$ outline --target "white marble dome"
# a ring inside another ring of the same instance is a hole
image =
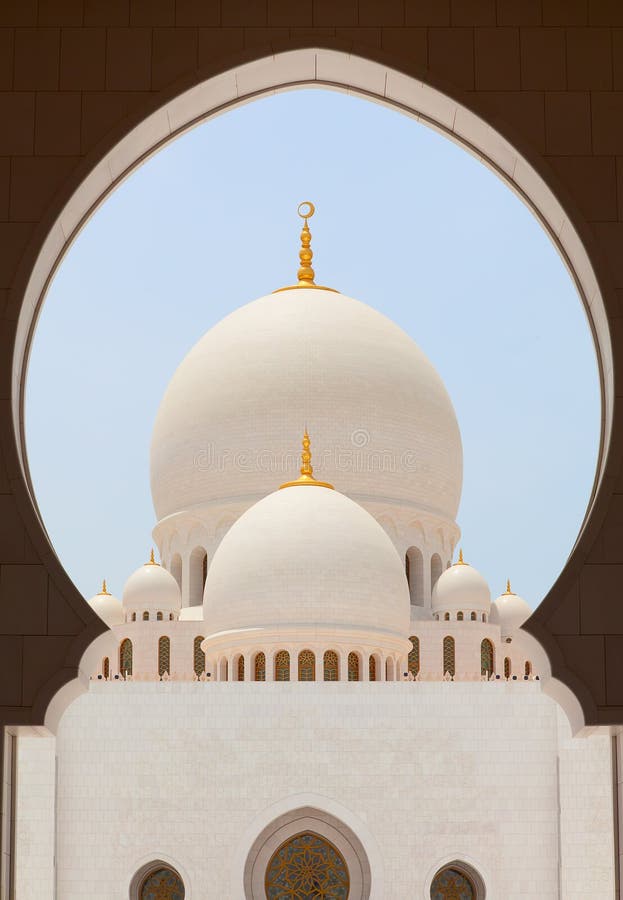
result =
[[[439,577],[432,591],[432,606],[433,612],[471,611],[489,613],[491,608],[490,590],[486,580],[475,568],[465,562],[459,561],[444,571]]]
[[[108,592],[105,580],[100,592],[88,600],[89,604],[101,619],[110,627],[124,623],[124,614],[122,605],[118,598]]]
[[[174,577],[165,569],[153,560],[153,551],[151,560],[137,569],[126,581],[123,592],[123,606],[126,611],[171,612],[178,612],[181,606],[181,596],[179,587]]]
[[[271,492],[292,471],[292,439],[306,424],[313,434],[316,475],[355,499],[397,501],[454,521],[462,485],[462,447],[453,405],[435,368],[408,335],[385,316],[352,298],[317,288],[284,290],[261,298],[233,312],[204,335],[178,367],[164,395],[154,426],[151,448],[151,488],[157,519],[233,498],[251,503]]]
[[[492,619],[495,623],[500,625],[502,636],[506,636],[520,627],[532,613],[532,609],[524,599],[511,591],[510,584],[507,584],[507,590],[493,601],[492,610]]]
[[[373,633],[394,640],[405,640],[408,634],[410,605],[409,592],[402,562],[391,541],[376,520],[360,506],[339,492],[326,488],[305,485],[289,487],[270,494],[247,510],[230,529],[221,542],[208,573],[204,594],[204,619],[211,634],[246,630],[260,638],[262,632],[276,632],[301,640],[311,632],[330,632],[339,640],[356,640],[358,636]]]

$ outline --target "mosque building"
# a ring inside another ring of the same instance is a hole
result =
[[[607,729],[578,733],[556,697],[548,660],[540,645],[521,628],[531,609],[509,585],[493,602],[487,581],[461,552],[456,517],[462,485],[462,446],[454,409],[439,375],[411,338],[381,313],[328,287],[315,285],[309,223],[315,207],[305,202],[297,283],[238,309],[205,334],[178,367],[160,404],[151,444],[151,486],[157,521],[152,535],[158,550],[128,578],[120,601],[104,586],[89,602],[110,628],[108,654],[94,661],[89,686],[65,711],[55,735],[18,740],[19,769],[29,774],[17,785],[16,878],[19,898],[167,900],[312,900],[565,900],[614,897],[614,820],[612,743]]]

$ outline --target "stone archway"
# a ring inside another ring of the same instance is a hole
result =
[[[41,722],[50,699],[63,684],[75,677],[81,653],[103,627],[69,581],[48,543],[29,481],[22,426],[23,393],[28,352],[34,324],[47,287],[68,246],[93,211],[133,168],[171,139],[204,119],[269,92],[316,84],[357,93],[376,102],[387,103],[437,129],[481,158],[529,205],[558,248],[579,290],[595,339],[600,366],[603,401],[602,445],[595,489],[581,535],[558,582],[526,626],[547,650],[554,675],[577,695],[588,723],[619,722],[623,717],[623,695],[614,685],[619,673],[617,639],[605,635],[618,630],[607,601],[601,603],[596,620],[580,627],[578,611],[580,586],[585,583],[587,591],[610,586],[607,575],[609,559],[620,551],[604,549],[594,557],[592,571],[584,566],[611,505],[620,454],[620,428],[613,428],[616,388],[607,310],[618,308],[605,250],[587,226],[574,201],[540,153],[476,92],[468,94],[443,80],[441,73],[369,47],[354,55],[349,41],[319,36],[315,38],[289,38],[277,53],[258,50],[219,56],[216,48],[208,66],[189,73],[143,101],[133,115],[115,123],[106,137],[68,172],[25,245],[11,285],[6,324],[5,345],[13,368],[6,370],[5,417],[2,439],[12,505],[7,506],[30,550],[29,564],[39,566],[43,582],[32,589],[33,603],[51,604],[53,626],[45,626],[38,644],[27,642],[28,660],[23,655],[21,642],[7,637],[5,659],[10,682],[28,664],[27,690],[10,691],[6,719],[26,724]],[[607,694],[603,673],[607,669],[614,686]],[[602,562],[602,577],[592,575]]]

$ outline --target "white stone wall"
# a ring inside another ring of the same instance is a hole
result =
[[[41,900],[54,897],[55,809],[55,737],[21,736],[17,740],[17,767],[15,809],[15,897],[19,900]]]
[[[59,728],[58,861],[58,900],[126,898],[131,875],[151,857],[172,861],[186,877],[188,900],[221,900],[243,896],[232,888],[232,868],[250,827],[270,806],[302,793],[316,795],[338,804],[370,831],[382,864],[373,864],[373,880],[385,890],[375,895],[400,900],[425,897],[427,879],[438,865],[455,858],[472,860],[486,880],[488,900],[559,900],[559,778],[563,814],[571,816],[560,832],[572,883],[574,869],[582,868],[582,894],[562,893],[562,897],[610,896],[605,848],[613,836],[606,800],[611,780],[606,739],[564,740],[558,765],[558,707],[541,692],[539,683],[398,683],[322,684],[96,683],[68,709]],[[578,858],[575,844],[590,826],[591,834]],[[590,789],[578,788],[580,771],[590,771]],[[599,813],[593,816],[592,795],[599,798]],[[585,886],[599,883],[599,893]]]

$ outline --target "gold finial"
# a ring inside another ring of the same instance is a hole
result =
[[[464,561],[462,548],[459,549],[459,554],[457,562],[455,565],[466,565],[465,561]]]
[[[514,593],[511,589],[511,586],[510,579],[507,579],[505,595],[510,595]]]
[[[150,552],[150,559],[148,563],[145,565],[153,565],[158,566],[159,564],[155,559],[153,546]]]
[[[306,485],[317,486],[334,489],[332,484],[316,480],[313,475],[313,468],[311,462],[312,455],[310,448],[311,441],[307,429],[305,429],[302,444],[300,476],[297,480],[283,483],[279,489],[294,486],[301,486]]]
[[[300,236],[301,244],[299,252],[299,257],[300,265],[297,274],[297,284],[278,289],[274,293],[295,288],[311,288],[334,291],[334,289],[314,284],[315,273],[312,266],[313,252],[311,248],[311,243],[312,235],[309,228],[308,221],[315,213],[315,205],[310,201],[302,201],[297,208],[297,213],[304,221]]]
[[[101,595],[110,595],[107,589],[107,586],[106,579],[104,579],[103,578],[101,591],[98,593]]]

